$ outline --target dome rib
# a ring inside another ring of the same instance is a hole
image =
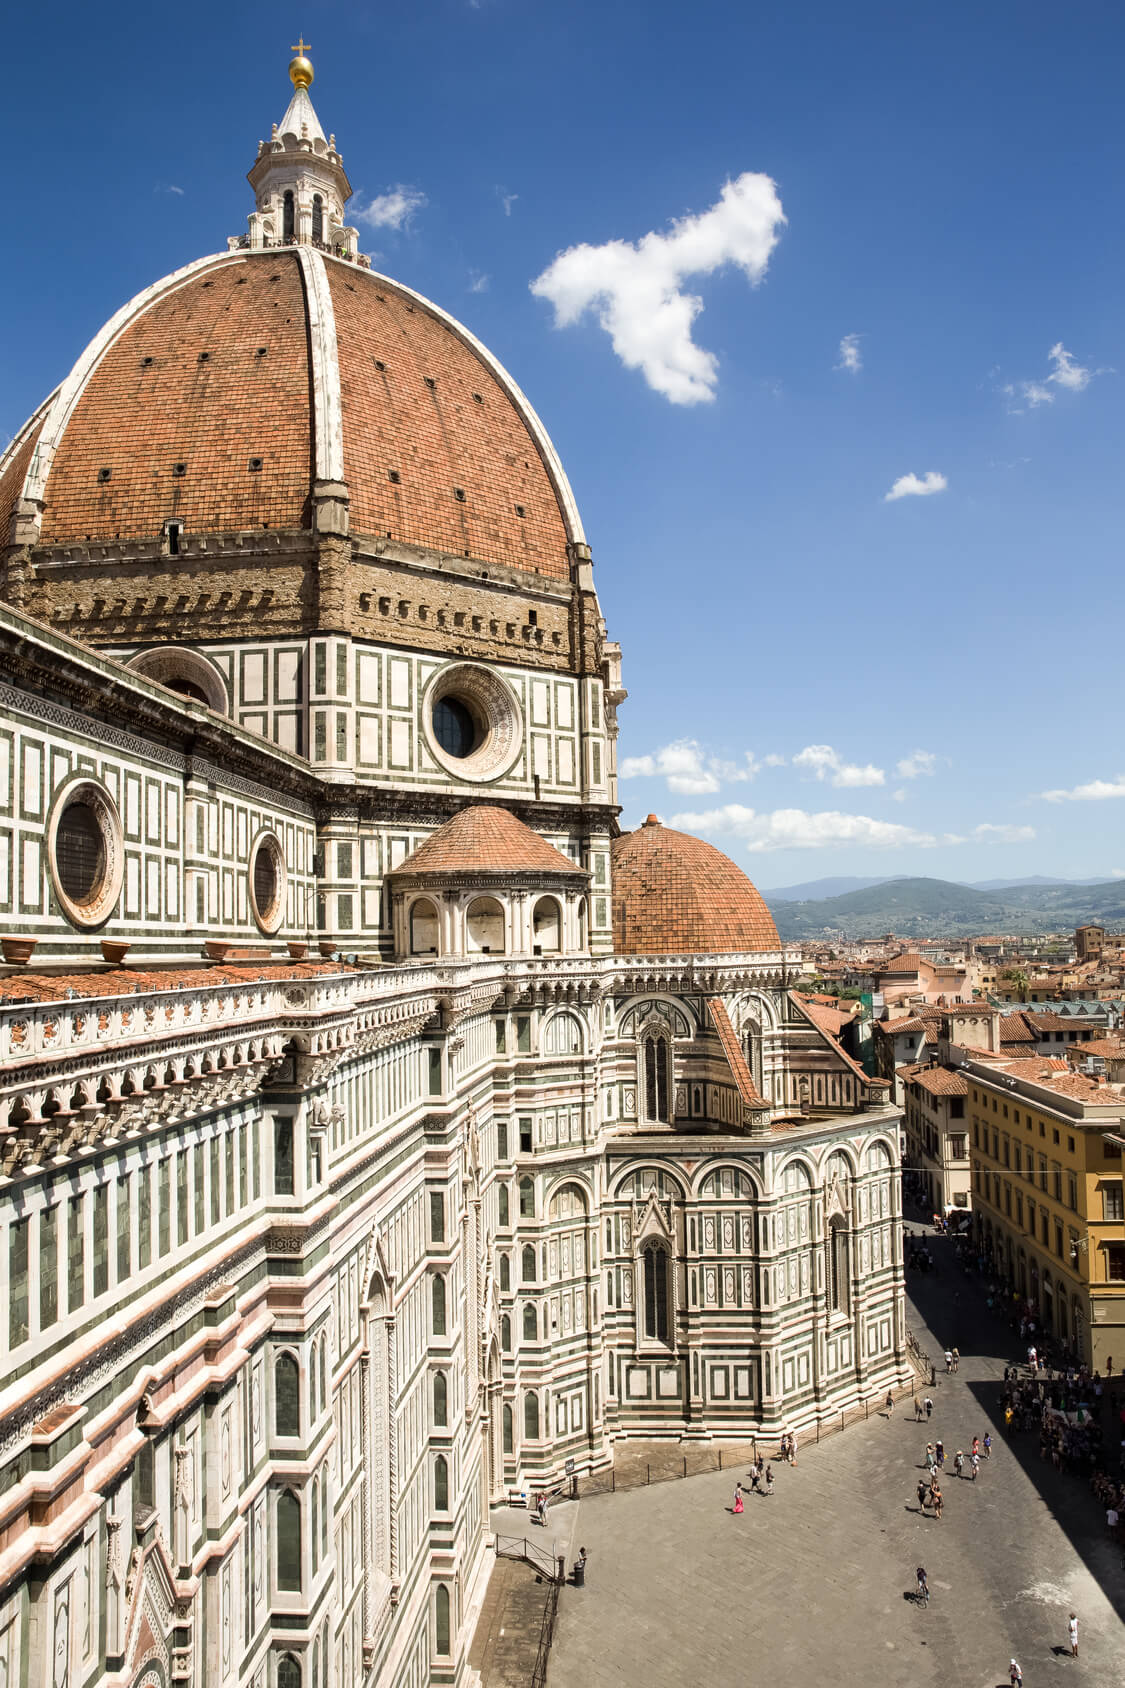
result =
[[[614,840],[612,848],[614,934],[617,954],[775,953],[782,948],[776,925],[760,893],[739,867],[715,847],[695,837],[665,828],[651,814],[641,827]]]

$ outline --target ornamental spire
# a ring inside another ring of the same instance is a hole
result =
[[[255,193],[256,207],[249,217],[249,234],[228,241],[230,249],[249,248],[253,250],[288,245],[310,244],[330,254],[358,261],[358,231],[344,223],[344,208],[352,191],[332,134],[326,137],[308,92],[315,73],[309,54],[311,47],[302,37],[291,49],[294,55],[288,69],[294,92],[280,124],[274,124],[270,141],[259,143],[257,160],[247,177]]]

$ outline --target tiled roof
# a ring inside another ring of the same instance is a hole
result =
[[[587,873],[507,810],[493,805],[473,804],[453,815],[389,874],[449,876],[487,873],[568,875],[580,879],[588,878]]]
[[[653,815],[641,827],[614,840],[612,847],[614,933],[617,954],[776,952],[781,948],[776,926],[759,892],[738,866],[709,843],[662,826]]]
[[[355,970],[337,960],[285,963],[257,962],[234,966],[191,966],[171,964],[161,968],[107,967],[70,974],[39,974],[23,971],[0,978],[0,1001],[15,1003],[25,999],[40,1002],[146,994],[183,989],[205,989],[230,984],[246,986],[262,981],[286,980],[349,973]]]
[[[311,405],[309,309],[298,250],[221,254],[178,282],[169,277],[147,290],[100,353],[63,430],[47,477],[42,543],[153,540],[173,517],[188,535],[218,531],[309,528],[317,447]],[[360,266],[318,256],[326,274],[336,333],[343,477],[350,490],[350,531],[569,580],[567,521],[547,463],[516,396],[465,332],[422,300]],[[22,438],[0,482],[0,532],[20,495],[42,424],[38,422]]]
[[[721,998],[707,998],[707,1007],[727,1062],[745,1107],[761,1110],[769,1107],[756,1088],[724,1003]]]
[[[924,964],[928,966],[918,954],[910,952],[903,952],[881,963],[875,965],[875,972],[880,975],[909,974],[917,973]]]
[[[933,1066],[914,1070],[910,1077],[904,1078],[907,1084],[920,1086],[933,1096],[965,1096],[968,1092],[968,1083],[963,1073],[938,1066]]]
[[[1025,1011],[1024,1017],[1036,1031],[1041,1033],[1059,1031],[1073,1031],[1078,1029],[1074,1016],[1064,1016],[1051,1012],[1042,1013],[1034,1011]]]
[[[791,1000],[797,1008],[814,1027],[835,1055],[847,1065],[863,1082],[865,1086],[874,1082],[859,1063],[845,1051],[836,1038],[817,1021],[814,1011],[801,999],[799,992],[791,990],[789,994]]]
[[[1105,1059],[1125,1059],[1125,1043],[1118,1039],[1102,1038],[1104,1039],[1092,1039],[1072,1046],[1074,1059],[1080,1060],[1090,1056],[1101,1057]]]
[[[854,1013],[843,1013],[836,1007],[827,1005],[824,997],[808,996],[803,993],[794,992],[794,996],[799,996],[806,1013],[821,1028],[834,1037],[838,1036],[843,1027],[851,1023],[854,1018]]]
[[[924,1032],[928,1030],[928,1022],[917,1015],[912,1015],[898,1020],[880,1021],[874,1023],[877,1030],[889,1036],[919,1032]]]
[[[1018,1011],[1017,1013],[1002,1015],[1000,1021],[1000,1031],[1001,1041],[1005,1043],[1033,1043],[1037,1041],[1036,1033],[1028,1023],[1030,1017]]]

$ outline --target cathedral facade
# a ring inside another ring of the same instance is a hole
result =
[[[490,1568],[489,1506],[610,1464],[621,1438],[722,1439],[813,1427],[906,1378],[899,1226],[899,1113],[798,993],[769,911],[746,875],[711,846],[649,821],[622,834],[615,786],[622,661],[600,614],[590,550],[558,453],[515,381],[458,321],[368,265],[345,218],[350,188],[334,138],[321,131],[301,54],[288,110],[254,161],[248,234],[149,288],[108,322],[0,460],[0,931],[0,1267],[9,1311],[0,1331],[0,1660],[9,1683],[298,1688],[469,1682],[468,1645]]]

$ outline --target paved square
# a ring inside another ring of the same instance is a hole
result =
[[[1046,1682],[1125,1686],[1125,1574],[1085,1483],[1040,1463],[1034,1435],[1006,1444],[995,1401],[1010,1340],[1002,1326],[974,1303],[974,1289],[946,1266],[944,1279],[917,1289],[940,1340],[914,1303],[907,1319],[930,1354],[956,1340],[963,1356],[959,1373],[935,1387],[936,1411],[928,1427],[912,1423],[908,1404],[802,1449],[795,1470],[773,1462],[778,1485],[772,1498],[748,1495],[743,1517],[730,1513],[734,1484],[745,1468],[582,1500],[575,1539],[589,1549],[587,1586],[563,1591],[549,1674],[550,1688],[678,1688],[763,1682],[779,1688],[854,1681],[868,1688],[990,1688],[1007,1682],[1008,1660],[1019,1658],[1027,1688]],[[942,1436],[947,1452],[945,1519],[920,1516],[915,1492],[927,1440]],[[957,1479],[949,1468],[954,1451],[991,1428],[995,1448],[977,1483]],[[904,1598],[920,1562],[928,1571],[934,1599],[927,1610]],[[1069,1658],[1066,1618],[1073,1608],[1081,1622],[1081,1658]]]

